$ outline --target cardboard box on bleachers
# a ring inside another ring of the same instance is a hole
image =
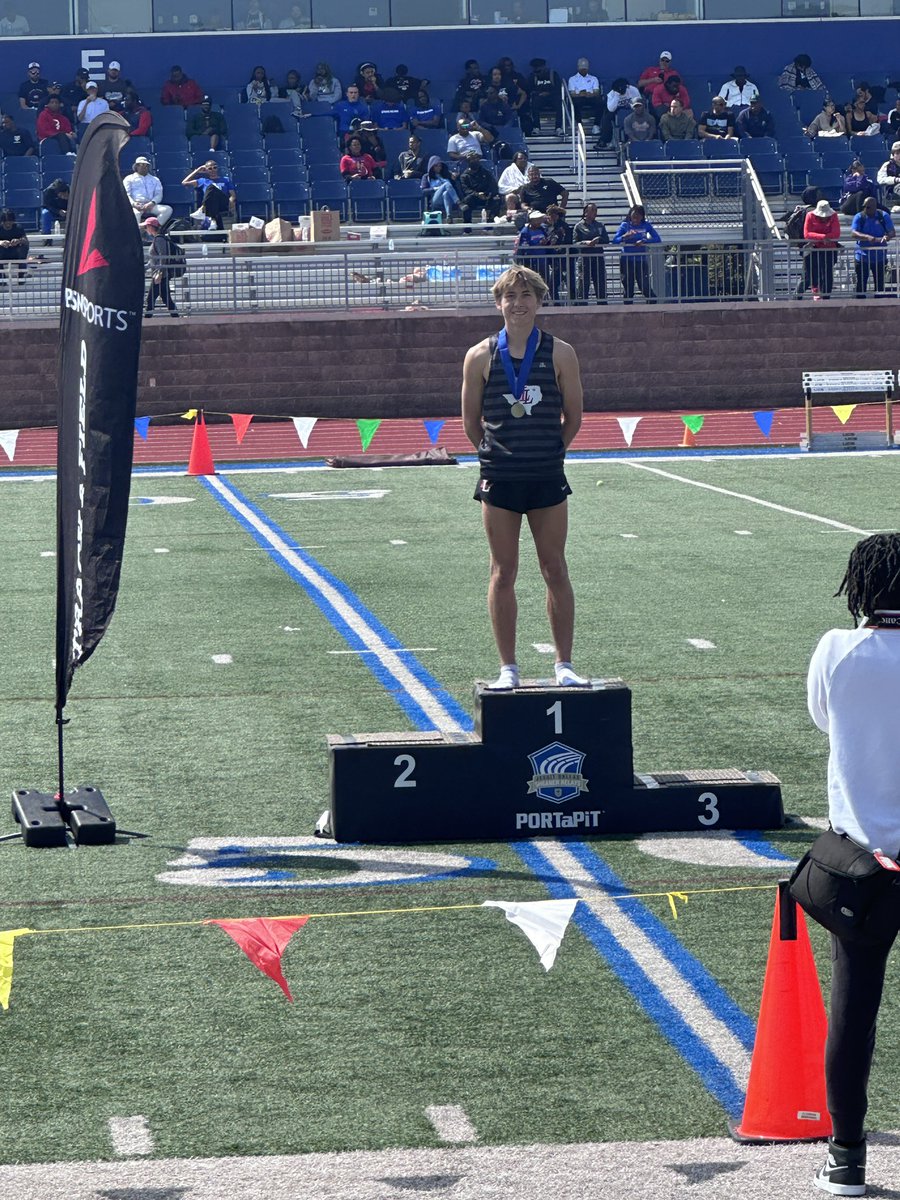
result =
[[[263,241],[263,234],[264,224],[257,218],[253,218],[250,222],[233,224],[229,231],[229,241],[233,248],[232,253],[236,255],[246,255],[255,253],[253,247]]]
[[[301,216],[294,236],[300,241],[314,243],[340,240],[340,214],[337,210],[321,209],[314,210],[307,216]]]

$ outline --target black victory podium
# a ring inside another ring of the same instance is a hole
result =
[[[597,680],[584,687],[561,688],[543,681],[528,681],[509,691],[490,691],[482,682],[475,685],[475,730],[471,733],[393,733],[329,737],[331,834],[336,841],[390,844],[418,842],[508,840],[552,836],[587,837],[655,831],[697,831],[705,829],[762,829],[780,827],[784,819],[779,779],[769,772],[730,770],[634,774],[630,690],[621,679]]]

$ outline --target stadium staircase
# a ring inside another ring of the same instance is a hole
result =
[[[598,205],[598,217],[610,231],[614,232],[624,218],[627,207],[627,200],[621,181],[621,171],[616,150],[594,151],[591,147],[596,138],[588,136],[587,170],[587,194],[583,196],[577,176],[572,167],[571,142],[558,139],[552,131],[546,129],[541,133],[527,138],[530,162],[540,167],[542,174],[552,177],[569,190],[568,217],[570,224],[578,220],[584,203],[589,199]]]

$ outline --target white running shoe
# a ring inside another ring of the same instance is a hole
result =
[[[555,677],[557,686],[566,687],[588,686],[590,681],[586,678],[579,676],[574,670],[570,662],[557,662],[555,665]]]

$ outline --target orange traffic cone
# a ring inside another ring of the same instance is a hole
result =
[[[743,1115],[739,1124],[729,1126],[732,1137],[741,1142],[811,1141],[825,1139],[833,1127],[827,1110],[824,1064],[827,1019],[804,916],[789,893],[786,880],[779,883],[756,1036]]]
[[[201,410],[198,415],[194,428],[187,474],[191,476],[204,475],[214,475],[216,471],[210,448],[203,411]]]
[[[680,448],[691,448],[697,446],[696,438],[694,433],[686,423],[684,429],[682,442],[680,444]]]

